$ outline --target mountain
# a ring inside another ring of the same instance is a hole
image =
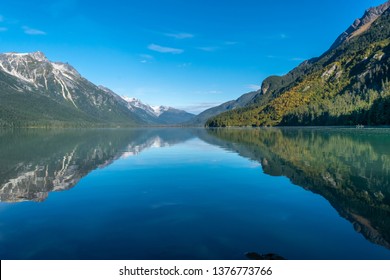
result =
[[[235,109],[244,107],[252,102],[254,97],[256,96],[258,92],[257,91],[253,91],[243,95],[237,99],[226,102],[218,106],[210,108],[202,112],[190,120],[187,124],[190,125],[196,125],[203,126],[209,118],[213,117],[224,112]]]
[[[122,97],[127,103],[128,109],[138,115],[143,120],[149,124],[162,125],[172,125],[184,123],[194,118],[195,115],[182,110],[181,110],[166,106],[151,106],[142,102],[138,99],[134,98]]]
[[[347,41],[369,29],[372,23],[387,10],[390,6],[390,1],[387,2],[377,7],[373,7],[366,10],[362,18],[358,19],[356,19],[354,23],[344,32],[338,37],[331,47],[331,49],[333,49],[337,47],[346,41]]]
[[[207,121],[206,126],[265,126],[288,125],[354,125],[358,124],[379,125],[390,124],[390,85],[389,81],[390,73],[390,0],[382,5],[367,10],[362,18],[356,20],[352,26],[346,30],[322,56],[308,60],[304,62],[284,76],[272,76],[264,80],[260,91],[254,96],[252,101],[242,108],[231,110],[211,118]]]
[[[32,53],[8,53],[0,54],[0,126],[39,126],[50,125],[67,126],[114,125],[135,125],[144,123],[141,119],[127,108],[127,103],[116,94],[103,90],[83,77],[69,64],[49,61],[43,53],[39,52]]]
[[[158,116],[158,121],[162,124],[168,124],[166,125],[173,124],[182,124],[194,118],[196,116],[195,115],[182,110],[177,109],[169,107],[159,106],[161,107],[158,107],[161,113]]]

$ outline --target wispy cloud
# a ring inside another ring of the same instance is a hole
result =
[[[4,18],[1,14],[0,16],[0,22],[3,22],[4,20]]]
[[[165,36],[171,37],[177,39],[186,39],[193,38],[194,36],[193,34],[189,33],[164,33]]]
[[[23,26],[22,29],[23,29],[25,34],[32,35],[46,35],[46,32],[45,32],[41,30],[31,28],[27,26]]]
[[[162,46],[155,44],[150,44],[148,47],[148,49],[154,51],[162,53],[180,54],[184,52],[184,50],[176,48]]]
[[[4,27],[0,27],[0,32],[4,32],[8,30],[8,28]]]
[[[153,56],[146,54],[142,54],[138,57],[140,57],[140,62],[143,63],[150,63],[154,58]]]
[[[219,49],[219,47],[211,46],[207,47],[198,47],[197,49],[201,50],[205,52],[213,52]]]
[[[251,90],[256,91],[260,89],[262,87],[260,85],[250,84],[251,85],[247,85],[247,88]]]

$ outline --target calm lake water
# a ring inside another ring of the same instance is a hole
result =
[[[0,132],[0,259],[247,259],[246,253],[253,252],[260,254],[275,253],[287,259],[390,259],[390,129],[300,129],[296,128],[274,129],[225,129],[215,130],[191,129],[23,130]]]

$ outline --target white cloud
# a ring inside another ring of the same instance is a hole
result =
[[[198,49],[206,52],[212,52],[218,50],[218,47],[198,47]]]
[[[27,26],[23,26],[22,28],[23,28],[25,34],[32,35],[46,35],[46,32],[45,32],[41,30],[31,28]]]
[[[193,34],[187,33],[166,33],[163,35],[170,37],[178,39],[184,39],[193,38],[194,36]]]
[[[2,27],[0,27],[0,32],[4,32],[8,30],[8,28]]]
[[[156,44],[150,44],[148,47],[150,50],[162,53],[180,54],[184,52],[184,50],[175,48],[161,46]]]
[[[261,87],[260,85],[251,84],[246,87],[249,89],[255,91],[259,90]]]
[[[153,56],[146,54],[141,54],[140,56],[139,54],[140,60],[141,58],[140,62],[145,64],[146,63],[151,63],[154,58]]]

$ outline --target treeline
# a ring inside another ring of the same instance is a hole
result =
[[[390,83],[387,83],[383,90],[379,91],[370,89],[359,95],[355,95],[348,92],[338,95],[331,99],[320,98],[317,102],[314,101],[303,106],[299,106],[293,109],[289,112],[283,115],[282,110],[288,108],[288,105],[294,104],[295,98],[290,96],[288,103],[282,103],[277,107],[268,106],[260,107],[253,106],[250,110],[244,108],[227,112],[209,120],[205,126],[214,127],[245,126],[268,126],[279,125],[283,126],[296,125],[363,125],[390,125]],[[297,103],[302,101],[298,100]]]
[[[359,125],[390,125],[390,91],[388,85],[385,90],[379,92],[372,90],[368,90],[367,94],[361,95],[352,95],[348,93],[338,96],[333,100],[319,104],[308,105],[307,108],[300,108],[282,118],[280,125]]]

